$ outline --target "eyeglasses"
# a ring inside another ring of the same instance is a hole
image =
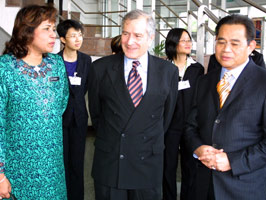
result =
[[[66,38],[76,39],[77,38],[83,38],[84,37],[83,33],[74,33],[69,36],[66,36]]]
[[[179,40],[179,43],[185,44],[186,43],[191,44],[192,42],[192,40]]]

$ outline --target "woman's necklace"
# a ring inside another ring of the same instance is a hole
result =
[[[39,65],[35,66],[32,66],[28,64],[24,61],[22,59],[18,59],[17,61],[18,65],[19,68],[22,73],[23,74],[27,74],[32,78],[37,79],[35,78],[40,77],[44,78],[46,76],[47,72],[52,70],[49,64],[48,66],[43,59]]]

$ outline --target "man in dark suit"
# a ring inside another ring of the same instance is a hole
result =
[[[84,200],[84,163],[85,145],[88,123],[88,114],[85,99],[85,95],[88,90],[88,74],[91,63],[91,57],[79,51],[83,41],[83,28],[81,24],[74,20],[66,20],[57,25],[57,31],[60,37],[61,42],[64,44],[64,49],[57,54],[62,56],[64,61],[69,79],[69,89],[70,93],[67,107],[63,115],[63,138],[64,160],[66,177],[67,191],[69,200]]]
[[[194,105],[187,122],[185,134],[187,145],[194,153],[194,157],[198,157],[197,170],[194,185],[195,183],[194,200],[235,200],[237,199],[248,200],[256,199],[260,200],[265,199],[266,195],[266,99],[266,70],[258,66],[248,57],[255,47],[256,43],[254,39],[255,28],[251,19],[241,15],[232,15],[221,19],[217,25],[216,30],[216,57],[222,68],[215,69],[199,79],[194,97]]]
[[[97,60],[93,64],[91,76],[92,76],[91,90],[89,96],[90,111],[93,124],[97,131],[95,143],[95,151],[93,163],[92,174],[94,180],[96,200],[138,200],[142,199],[149,200],[161,200],[161,188],[163,168],[164,134],[168,127],[172,117],[176,103],[178,88],[178,69],[171,63],[162,59],[150,55],[147,51],[154,37],[155,31],[155,23],[152,16],[140,10],[134,10],[125,15],[122,24],[122,33],[121,42],[124,53],[120,53]],[[137,95],[133,92],[136,91]]]

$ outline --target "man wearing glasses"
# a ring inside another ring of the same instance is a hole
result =
[[[251,19],[241,15],[227,16],[219,21],[216,28],[216,51],[215,56],[222,68],[215,69],[199,79],[194,98],[194,104],[186,125],[186,142],[188,146],[198,160],[195,181],[194,200],[225,200],[234,200],[239,199],[243,200],[260,199],[265,199],[266,182],[266,108],[266,70],[254,63],[249,57],[256,45],[254,38],[255,28]]]

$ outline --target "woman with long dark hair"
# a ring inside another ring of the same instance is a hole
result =
[[[174,117],[173,118],[170,127],[165,136],[165,152],[163,188],[164,200],[176,200],[177,196],[176,183],[176,173],[178,161],[179,147],[181,150],[181,170],[182,174],[181,187],[181,199],[186,200],[191,199],[189,196],[189,189],[192,185],[194,166],[195,164],[192,157],[193,153],[187,151],[182,140],[182,135],[184,132],[184,124],[192,105],[192,98],[194,90],[198,77],[204,73],[204,69],[202,65],[194,60],[190,56],[192,48],[192,39],[187,30],[180,28],[175,28],[170,30],[167,36],[165,44],[165,49],[168,60],[175,64],[179,71],[179,84],[178,101]]]

